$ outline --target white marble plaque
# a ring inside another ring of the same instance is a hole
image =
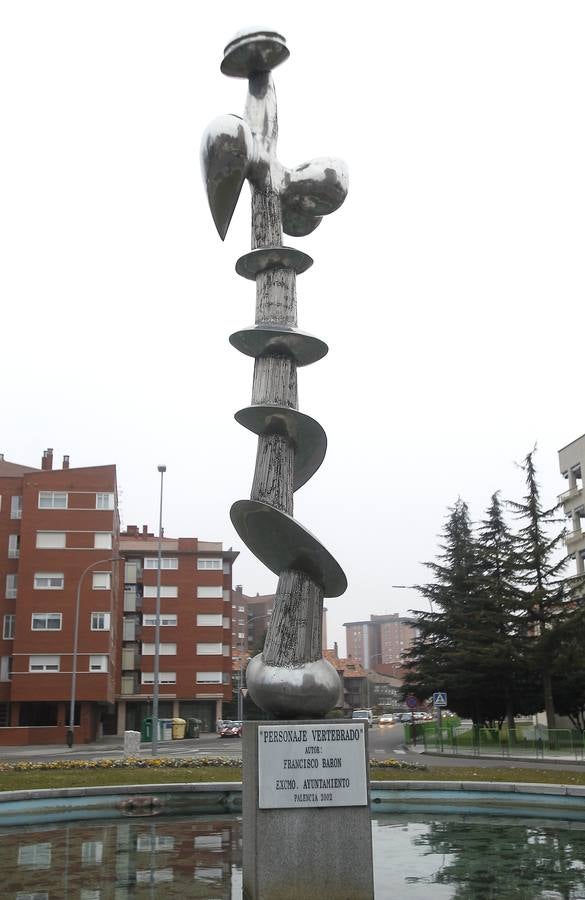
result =
[[[326,720],[321,724],[277,725],[258,725],[259,809],[280,808],[342,807],[367,805],[367,780],[365,750],[365,722],[334,723],[328,724]]]

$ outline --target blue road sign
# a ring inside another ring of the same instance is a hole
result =
[[[417,705],[417,698],[413,695],[408,695],[405,700],[406,704],[409,709],[416,709]]]
[[[447,696],[446,692],[433,692],[433,706],[440,707],[447,707]]]

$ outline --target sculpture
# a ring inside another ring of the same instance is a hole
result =
[[[297,368],[319,361],[329,350],[323,341],[297,329],[296,277],[312,265],[311,257],[282,243],[282,232],[294,236],[307,235],[344,202],[349,181],[343,161],[320,157],[290,170],[280,165],[276,153],[278,128],[275,90],[271,71],[289,57],[285,39],[274,31],[254,29],[240,32],[225,48],[221,69],[224,74],[248,79],[249,86],[244,118],[228,114],[213,121],[204,133],[201,153],[203,173],[211,212],[221,239],[225,238],[244,180],[250,182],[252,198],[252,250],[236,262],[236,273],[256,282],[256,324],[230,335],[231,345],[255,360],[251,405],[236,413],[235,420],[259,436],[251,499],[234,502],[230,514],[236,532],[257,558],[280,577],[263,653],[251,659],[247,669],[247,687],[256,704],[278,718],[322,716],[337,704],[341,685],[334,667],[322,656],[321,642],[323,597],[339,597],[347,588],[346,578],[338,563],[316,538],[293,518],[293,494],[313,476],[326,454],[326,435],[320,424],[297,409]]]

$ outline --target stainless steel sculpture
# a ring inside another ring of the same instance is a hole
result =
[[[203,173],[211,212],[221,239],[225,238],[244,180],[250,181],[252,199],[252,250],[237,261],[236,273],[256,282],[256,324],[231,334],[230,341],[237,350],[255,359],[251,405],[236,413],[236,420],[258,436],[258,449],[250,500],[239,500],[231,507],[231,519],[240,537],[257,558],[279,576],[276,598],[263,653],[251,659],[247,672],[247,687],[258,706],[280,718],[320,716],[335,707],[341,686],[334,667],[322,657],[322,598],[340,596],[348,585],[342,569],[317,538],[293,519],[293,492],[306,483],[320,466],[326,452],[326,435],[319,423],[298,410],[297,368],[319,361],[329,350],[323,341],[297,329],[296,276],[312,265],[312,259],[301,251],[282,245],[282,232],[294,236],[308,235],[319,225],[322,217],[336,210],[347,196],[348,178],[344,162],[322,157],[288,170],[277,161],[277,111],[275,90],[271,70],[289,57],[284,37],[274,31],[254,29],[239,33],[225,49],[221,70],[226,75],[248,79],[249,86],[244,118],[228,114],[213,121],[204,134],[201,153]]]

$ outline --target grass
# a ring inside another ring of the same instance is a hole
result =
[[[74,787],[109,786],[140,784],[161,784],[241,781],[241,767],[207,766],[203,768],[161,766],[154,771],[142,768],[110,769],[63,770],[53,769],[45,770],[0,772],[0,791]],[[495,781],[555,784],[585,785],[585,769],[581,772],[566,771],[559,767],[552,769],[527,769],[512,767],[481,768],[471,765],[467,767],[454,767],[446,766],[427,768],[370,768],[371,781],[401,780],[406,781]]]
[[[397,780],[420,781],[482,781],[580,785],[585,785],[585,769],[581,772],[563,770],[560,766],[548,769],[505,767],[475,767],[471,765],[463,767],[455,767],[445,766],[428,768],[423,771],[415,770],[411,772],[404,771],[394,771],[386,769],[371,769],[370,774],[371,781]]]
[[[0,791],[29,790],[56,788],[143,784],[220,782],[241,781],[241,768],[230,768],[223,766],[209,766],[197,769],[184,767],[169,768],[163,767],[155,769],[115,769],[45,770],[0,772]]]

